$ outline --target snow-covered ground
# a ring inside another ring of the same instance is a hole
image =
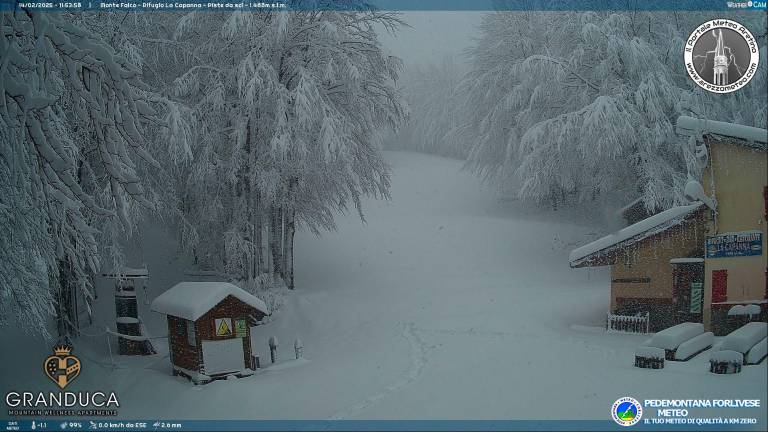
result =
[[[766,363],[745,367],[739,375],[715,375],[708,372],[708,352],[685,363],[668,363],[663,371],[633,368],[633,351],[647,336],[604,333],[601,327],[609,301],[608,269],[570,270],[567,257],[572,248],[596,237],[601,228],[564,222],[571,217],[558,213],[526,210],[514,203],[502,204],[455,160],[411,153],[393,152],[386,154],[393,168],[391,202],[365,202],[367,224],[361,224],[354,213],[338,217],[338,231],[317,237],[303,231],[296,236],[296,289],[271,323],[254,329],[253,346],[266,363],[268,337],[279,337],[281,363],[250,377],[197,386],[171,374],[167,357],[115,358],[116,368],[111,368],[105,337],[83,337],[75,352],[84,362],[82,374],[67,390],[97,389],[117,391],[121,403],[120,416],[136,418],[321,419],[608,419],[612,402],[625,395],[640,399],[759,399],[766,404]],[[51,349],[47,344],[6,335],[0,336],[1,390],[52,390],[40,367]],[[173,258],[175,247],[154,231],[146,235],[141,249],[152,273],[150,298],[181,280],[183,265]],[[143,319],[154,336],[166,334],[164,318],[151,312],[140,296]],[[113,300],[108,285],[102,284],[97,307],[103,312],[103,325],[114,321]],[[303,339],[306,362],[292,362],[294,338]],[[765,411],[752,413],[765,426]],[[168,352],[163,339],[156,341],[160,352]],[[85,332],[98,335],[100,328],[97,324]]]

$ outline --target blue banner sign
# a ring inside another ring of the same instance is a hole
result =
[[[706,258],[712,258],[738,257],[751,256],[757,256],[762,255],[763,251],[762,231],[745,231],[741,232],[726,233],[716,236],[707,237],[706,242]]]

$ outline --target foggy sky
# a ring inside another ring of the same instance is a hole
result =
[[[461,55],[463,50],[473,44],[481,18],[487,12],[473,11],[412,11],[404,12],[401,17],[412,27],[401,28],[394,37],[385,32],[381,32],[381,38],[383,45],[395,55],[403,59],[406,68],[414,64],[438,63],[447,55],[452,55],[458,64],[467,62],[465,58]]]

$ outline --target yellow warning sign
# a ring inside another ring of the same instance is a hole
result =
[[[231,336],[232,334],[232,325],[231,318],[222,318],[218,319],[215,319],[216,336],[220,337]]]

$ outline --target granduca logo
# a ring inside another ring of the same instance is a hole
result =
[[[67,416],[84,415],[91,416],[118,415],[116,410],[120,405],[116,393],[105,391],[81,391],[77,392],[65,391],[47,392],[9,391],[5,397],[5,403],[9,409],[8,416],[21,416],[25,415],[34,416]],[[82,365],[79,359],[71,354],[72,348],[68,346],[58,346],[53,349],[53,355],[46,358],[43,364],[43,370],[46,376],[50,379],[62,390],[72,383],[80,374],[82,370]]]
[[[76,356],[70,355],[72,348],[65,346],[54,347],[54,355],[48,357],[45,361],[44,366],[44,370],[47,376],[52,380],[62,389],[63,389],[76,378],[80,375],[81,365],[80,361]]]
[[[611,411],[611,416],[616,423],[622,426],[632,426],[638,423],[642,417],[643,410],[640,402],[633,398],[629,397],[623,397],[614,402]]]
[[[6,396],[6,403],[9,407],[16,408],[72,408],[76,407],[81,408],[95,407],[99,408],[104,407],[119,407],[119,402],[114,392],[108,394],[99,391],[95,392],[61,392],[55,393],[51,392],[47,393],[39,392],[35,393],[31,392],[19,392],[11,391]]]

